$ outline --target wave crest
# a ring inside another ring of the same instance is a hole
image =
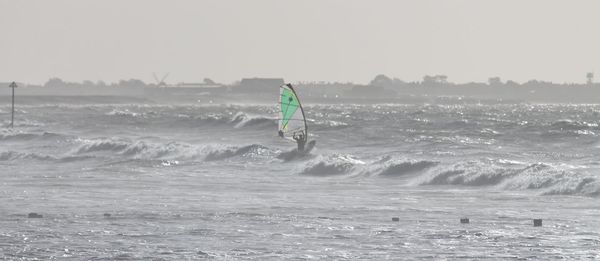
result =
[[[448,168],[442,168],[432,176],[425,182],[422,184],[429,185],[455,185],[478,186],[488,186],[497,185],[508,179],[527,172],[534,172],[540,169],[546,168],[546,165],[540,164],[533,164],[520,168],[509,162],[500,161],[485,159],[487,160],[471,161],[458,163],[453,165]]]
[[[585,130],[598,127],[598,123],[590,123],[583,121],[578,121],[567,119],[563,120],[560,120],[556,121],[551,124],[551,129],[566,130],[576,131],[579,130]]]
[[[0,131],[0,140],[9,141],[9,140],[18,141],[24,141],[36,139],[47,140],[60,140],[68,137],[65,135],[54,133],[47,132],[39,133],[29,133],[20,131],[8,130]]]
[[[481,160],[459,163],[449,166],[442,166],[430,172],[429,176],[425,178],[425,181],[420,183],[422,185],[451,185],[474,186],[495,186],[502,189],[509,190],[537,190],[543,195],[571,195],[600,196],[600,180],[596,177],[594,173],[587,173],[582,169],[566,165],[553,165],[545,163],[533,163],[529,164],[512,162],[499,160]]]
[[[269,148],[258,144],[254,144],[241,147],[233,147],[222,149],[213,150],[209,152],[205,157],[205,161],[215,161],[222,160],[239,156],[250,157],[265,155],[270,155],[272,154]]]
[[[26,153],[14,151],[5,151],[0,153],[0,161],[4,161],[27,160],[47,161],[66,162],[70,162],[88,159],[94,157],[88,156],[70,156],[58,157],[36,153]]]
[[[106,114],[106,115],[111,116],[131,117],[138,117],[142,115],[143,114],[139,113],[133,112],[127,109],[120,109],[116,108],[111,111],[107,113]]]
[[[233,116],[231,120],[232,123],[235,123],[235,128],[237,128],[257,126],[272,127],[277,125],[277,119],[275,118],[263,116],[252,116],[242,112],[239,112]]]
[[[97,140],[84,140],[82,145],[81,145],[76,149],[74,154],[93,154],[106,152],[115,153],[119,155],[137,159],[171,159],[194,158],[200,154],[200,151],[196,148],[192,146],[173,142],[164,144],[158,144],[148,143],[144,141],[114,140],[116,139],[101,139]]]
[[[404,162],[398,162],[400,163],[395,162],[388,164],[380,171],[379,171],[378,175],[383,176],[393,177],[402,176],[419,173],[426,170],[431,168],[439,164],[439,162],[429,161],[406,161]]]
[[[326,158],[322,158],[315,161],[309,163],[300,173],[305,175],[320,176],[327,176],[347,174],[351,173],[354,169],[356,165],[361,165],[365,163],[353,158],[349,155],[332,155]]]

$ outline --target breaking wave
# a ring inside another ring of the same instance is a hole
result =
[[[11,161],[21,159],[41,160],[42,161],[52,160],[56,160],[56,158],[46,155],[44,155],[33,153],[24,153],[13,151],[6,151],[0,153],[0,161]]]
[[[275,128],[277,125],[277,118],[258,115],[253,115],[243,112],[237,111],[239,112],[211,113],[204,113],[200,115],[177,113],[170,116],[165,116],[155,117],[158,119],[162,119],[162,122],[170,126],[183,126],[197,128],[217,127],[241,129],[250,128],[256,128],[260,129],[267,128]]]
[[[108,140],[85,140],[83,145],[78,148],[76,152],[80,154],[84,153],[88,153],[102,151],[114,151],[116,152],[124,150],[130,147],[132,145],[124,141]]]
[[[38,135],[30,133],[1,133],[0,136],[0,140],[30,140],[39,137]]]
[[[26,119],[22,120],[15,119],[14,126],[15,127],[21,127],[25,128],[32,127],[42,127],[46,124],[37,121],[31,120]],[[1,123],[1,127],[6,128],[10,127],[10,121],[4,121]]]
[[[0,161],[4,161],[27,160],[47,161],[64,162],[70,162],[84,160],[89,159],[94,157],[90,156],[68,156],[58,157],[36,153],[26,153],[14,151],[6,151],[4,152],[0,152]]]
[[[570,131],[584,130],[592,128],[597,128],[599,124],[595,123],[590,123],[583,121],[576,121],[567,119],[565,120],[559,120],[552,123],[550,127],[551,129],[560,130],[572,130]]]
[[[316,121],[311,121],[310,125],[315,125],[312,127],[318,130],[330,130],[334,129],[337,130],[344,129],[349,127],[351,126],[347,123],[341,121],[329,120],[320,120]]]
[[[305,164],[299,174],[311,176],[341,176],[354,177],[358,176],[367,177],[404,177],[397,182],[405,182],[409,185],[435,186],[446,185],[476,187],[492,187],[503,190],[528,190],[536,192],[542,195],[574,195],[600,197],[600,176],[583,168],[563,164],[535,163],[530,163],[500,159],[487,158],[462,162],[448,163],[424,160],[397,160],[390,156],[386,156],[378,160],[368,163],[356,159],[352,156],[335,154],[327,156],[321,155]]]
[[[362,165],[366,163],[356,159],[349,155],[338,155],[336,154],[325,157],[320,157],[316,160],[308,163],[308,164],[300,173],[304,175],[321,176],[327,176],[347,174],[351,173],[357,165]]]
[[[0,132],[0,141],[26,141],[35,139],[48,140],[55,140],[66,139],[68,136],[60,134],[47,132],[39,133],[30,133],[19,131],[8,130],[4,130]]]
[[[235,128],[249,127],[256,126],[273,127],[277,125],[277,120],[276,118],[261,116],[251,116],[247,114],[242,112],[238,112],[231,120],[231,122],[235,124]]]
[[[120,109],[116,108],[111,111],[107,113],[106,114],[106,115],[111,116],[117,116],[134,117],[138,117],[142,115],[143,114],[139,113],[133,112],[127,109]]]
[[[435,186],[444,185],[480,187],[493,187],[504,190],[527,190],[534,191],[542,195],[576,195],[596,197],[600,197],[600,176],[594,173],[587,173],[585,169],[567,165],[556,165],[545,163],[529,163],[499,159],[493,159],[487,158],[462,162],[451,163],[423,160],[396,160],[389,155],[368,164],[349,155],[332,154],[327,156],[321,155],[305,164],[299,173],[302,175],[328,177],[326,176],[369,177],[403,177],[408,179],[402,179],[397,182],[405,182],[409,185]]]
[[[80,155],[109,153],[109,155],[115,154],[135,159],[192,159],[197,157],[203,153],[201,149],[190,145],[173,142],[162,144],[156,144],[143,141],[136,141],[112,139],[99,139],[97,140],[81,140],[81,145],[77,148],[73,154]]]
[[[546,195],[583,195],[587,196],[600,197],[600,180],[596,178],[586,177],[581,178],[576,178],[566,184],[555,186],[547,190],[542,194]]]
[[[506,167],[496,164],[491,160],[487,160],[485,161],[470,161],[457,163],[450,166],[449,167],[445,166],[438,170],[426,181],[422,184],[431,185],[456,185],[479,186],[483,186],[496,185],[508,178],[517,175],[520,171],[524,171],[528,168],[522,169]]]
[[[483,159],[485,160],[470,161],[453,164],[449,166],[442,166],[432,169],[420,184],[423,185],[450,185],[473,186],[494,186],[501,189],[508,190],[534,190],[543,195],[573,195],[596,196],[600,196],[600,179],[595,173],[588,173],[583,169],[565,165],[555,165],[544,163],[532,163],[528,164],[499,160]]]
[[[249,157],[268,156],[274,153],[268,148],[264,146],[257,144],[253,144],[241,147],[232,147],[221,149],[217,149],[209,151],[205,157],[205,161],[216,161],[241,156],[245,157]]]
[[[407,161],[403,162],[394,162],[387,164],[381,169],[376,173],[380,176],[384,176],[393,177],[403,176],[420,173],[435,166],[439,164],[439,162],[427,161]]]

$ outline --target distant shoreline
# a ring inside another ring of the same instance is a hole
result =
[[[561,103],[600,104],[600,84],[555,84],[535,81],[523,84],[503,83],[489,84],[481,83],[459,84],[446,83],[400,82],[374,82],[369,85],[357,85],[350,83],[303,83],[295,85],[301,99],[306,103],[334,104],[355,103],[365,104],[384,103],[537,103]],[[93,86],[62,86],[54,87],[32,86],[21,86],[16,89],[16,97],[21,103],[28,99],[33,103],[163,103],[221,104],[242,103],[277,103],[279,92],[279,85],[272,82],[260,83],[251,87],[242,85],[219,85],[211,87],[138,87],[112,86],[101,87]],[[11,94],[9,87],[0,92],[0,101],[4,103],[8,102]],[[283,83],[283,78],[277,80]]]

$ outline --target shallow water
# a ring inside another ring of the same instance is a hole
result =
[[[441,105],[307,105],[311,138],[317,140],[317,146],[309,156],[284,161],[277,156],[292,150],[296,145],[277,138],[275,106],[239,105],[61,105],[21,106],[17,112],[16,128],[10,131],[6,120],[0,132],[0,257],[10,260],[60,259],[125,260],[248,259],[252,260],[359,259],[468,259],[598,259],[600,244],[600,197],[598,125],[600,105],[489,105],[467,104]],[[9,119],[9,108],[0,106],[0,117]],[[543,218],[543,227],[532,227],[532,218]],[[26,218],[31,211],[42,214],[43,219]],[[471,224],[459,224],[462,217],[470,217]]]

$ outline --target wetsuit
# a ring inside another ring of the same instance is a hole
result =
[[[295,136],[294,134],[293,139],[296,140],[298,147],[298,151],[300,152],[304,151],[304,147],[306,142],[305,136],[301,134],[299,135]]]

